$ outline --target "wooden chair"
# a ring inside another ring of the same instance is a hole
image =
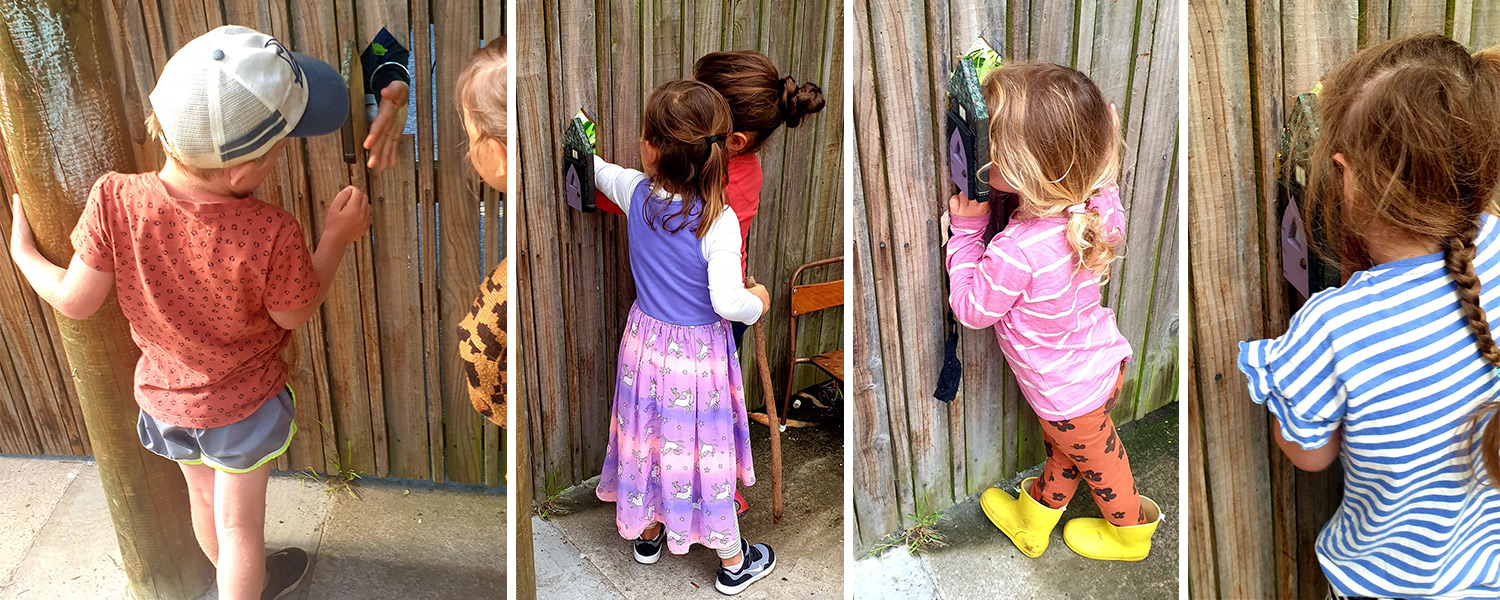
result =
[[[793,376],[798,365],[809,364],[818,368],[841,384],[844,379],[844,350],[840,349],[809,357],[797,357],[797,317],[844,305],[844,283],[842,279],[821,283],[798,285],[799,276],[807,269],[841,263],[844,257],[835,257],[803,264],[795,269],[790,280],[791,310],[789,320],[789,364],[787,370],[788,376],[779,411],[779,430],[785,431],[787,420],[787,412],[791,402]]]

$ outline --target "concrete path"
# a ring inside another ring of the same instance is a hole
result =
[[[757,485],[740,489],[751,509],[740,521],[742,535],[753,543],[769,543],[778,554],[777,570],[738,596],[752,600],[775,598],[841,598],[843,587],[843,431],[833,424],[803,429],[789,429],[782,437],[785,514],[780,524],[771,525],[771,511],[768,428],[752,423],[752,453],[756,458]],[[621,539],[615,527],[614,504],[600,501],[594,496],[597,477],[560,495],[559,503],[568,513],[548,521],[533,517],[538,599],[595,598],[605,599],[724,598],[714,588],[718,559],[712,550],[699,546],[682,556],[668,554],[651,566],[635,563],[630,544]]]
[[[857,560],[849,580],[855,599],[939,598],[944,599],[979,598],[1178,599],[1178,420],[1176,403],[1121,428],[1121,436],[1128,450],[1139,490],[1159,503],[1167,519],[1158,528],[1149,558],[1137,563],[1093,561],[1074,554],[1062,541],[1060,524],[1054,531],[1048,548],[1038,560],[1025,557],[982,513],[977,495],[945,511],[945,518],[938,527],[948,545],[913,556],[903,547]],[[1082,486],[1064,514],[1063,522],[1076,517],[1098,517],[1098,509]],[[1040,465],[998,487],[1013,492],[1021,479],[1040,472]]]
[[[485,488],[412,482],[364,481],[356,485],[359,500],[283,474],[271,478],[267,512],[267,546],[274,549],[296,544],[313,554],[312,571],[292,599],[505,598],[505,497]],[[118,548],[95,464],[86,460],[0,456],[0,599],[116,599],[124,597],[125,586]]]

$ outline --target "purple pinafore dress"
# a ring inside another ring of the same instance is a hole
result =
[[[735,362],[729,324],[712,309],[708,287],[708,268],[695,233],[696,218],[677,232],[668,232],[662,220],[678,210],[676,205],[649,195],[649,183],[643,181],[631,196],[628,220],[629,255],[637,293],[620,346],[609,439],[597,495],[602,500],[616,503],[618,533],[625,539],[636,539],[653,521],[665,524],[668,551],[682,555],[695,543],[717,549],[739,541],[733,498],[737,479],[747,485],[755,483],[739,363]],[[659,214],[654,229],[645,219]]]

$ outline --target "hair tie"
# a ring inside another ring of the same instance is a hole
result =
[[[1089,208],[1087,203],[1079,203],[1067,207],[1066,212],[1074,214],[1083,214],[1087,212]]]
[[[706,136],[703,140],[705,144],[710,145],[718,143],[724,141],[721,137],[715,134],[713,135]]]

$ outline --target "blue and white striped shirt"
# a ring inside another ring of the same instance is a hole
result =
[[[1277,339],[1242,342],[1238,367],[1247,375],[1252,398],[1277,416],[1284,438],[1308,449],[1324,446],[1339,428],[1343,428],[1344,499],[1317,539],[1316,550],[1329,581],[1342,595],[1413,598],[1500,598],[1500,491],[1475,478],[1484,475],[1473,414],[1484,404],[1500,399],[1500,372],[1479,355],[1475,338],[1460,309],[1456,289],[1440,253],[1391,262],[1355,274],[1346,285],[1315,294],[1293,318],[1288,331]],[[1482,283],[1481,302],[1488,314],[1500,316],[1500,253],[1495,217],[1483,215],[1475,269]]]

